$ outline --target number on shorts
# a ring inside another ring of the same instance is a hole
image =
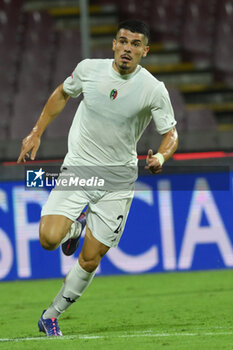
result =
[[[117,220],[120,220],[120,222],[117,228],[114,232],[114,233],[118,234],[121,230],[121,228],[123,220],[123,215],[119,215],[117,218]]]

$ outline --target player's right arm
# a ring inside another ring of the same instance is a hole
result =
[[[38,149],[40,145],[40,140],[43,133],[47,127],[53,120],[64,108],[70,96],[65,92],[63,88],[63,84],[60,84],[51,95],[46,103],[38,120],[34,127],[28,136],[25,137],[22,142],[21,152],[17,161],[17,163],[21,163],[26,161],[26,157],[29,157],[29,153],[31,152],[30,157],[31,160],[34,160]]]

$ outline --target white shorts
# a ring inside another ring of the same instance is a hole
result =
[[[109,247],[116,247],[120,240],[124,228],[131,204],[133,196],[133,191],[121,191],[117,192],[97,191],[70,191],[52,190],[46,203],[42,209],[41,216],[50,215],[62,215],[74,221],[77,220],[76,219],[88,204],[87,215],[87,224],[93,235],[97,240]]]

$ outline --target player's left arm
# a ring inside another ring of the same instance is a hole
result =
[[[154,156],[152,149],[149,149],[146,161],[147,164],[146,169],[150,170],[153,174],[157,174],[161,172],[162,170],[162,166],[165,161],[171,157],[176,150],[178,146],[178,136],[177,131],[175,127],[174,126],[171,130],[166,133],[162,135],[162,140],[157,152]]]

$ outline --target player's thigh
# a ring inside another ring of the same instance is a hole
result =
[[[40,236],[41,242],[44,240],[48,242],[53,243],[62,239],[66,235],[69,230],[71,225],[81,213],[87,204],[88,200],[86,196],[82,191],[78,191],[60,190],[55,189],[51,191],[47,201],[42,209],[41,215],[40,232]]]
[[[65,217],[73,221],[79,216],[85,207],[88,203],[89,199],[87,195],[84,191],[79,190],[75,191],[67,190],[61,190],[53,189],[50,193],[48,199],[42,209],[41,216],[54,215],[60,215]]]
[[[111,200],[106,200],[106,198],[94,204],[90,204],[87,213],[87,223],[92,234],[98,241],[109,247],[116,247],[118,244],[122,235],[129,211],[131,206],[132,198],[126,198]]]

